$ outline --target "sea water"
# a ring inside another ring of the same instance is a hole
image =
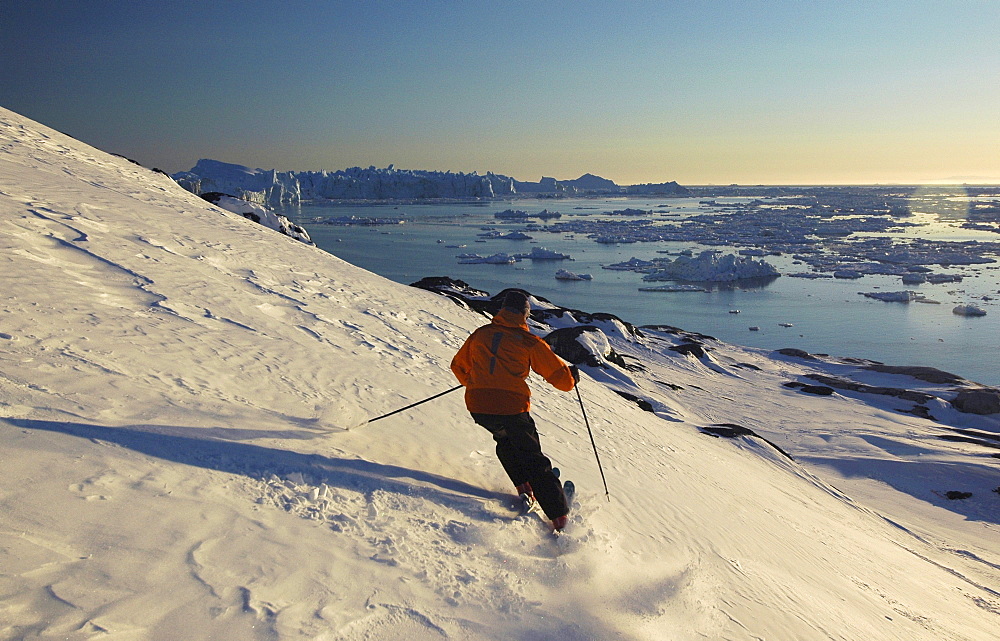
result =
[[[603,269],[634,257],[649,260],[691,249],[695,254],[711,248],[733,253],[741,247],[705,247],[693,242],[651,242],[601,245],[585,234],[527,231],[533,240],[482,239],[486,227],[507,231],[525,228],[525,222],[495,219],[494,213],[514,208],[533,214],[545,209],[562,213],[559,221],[530,220],[541,225],[579,220],[626,208],[668,211],[672,221],[713,209],[695,198],[650,199],[646,198],[519,200],[467,203],[376,205],[311,204],[277,210],[306,228],[317,246],[353,264],[400,283],[409,284],[428,276],[449,276],[493,295],[507,287],[519,287],[562,307],[613,314],[635,325],[663,324],[709,335],[732,343],[768,349],[793,347],[813,353],[870,359],[893,365],[932,366],[987,385],[1000,385],[1000,271],[996,264],[939,269],[965,276],[961,283],[902,285],[899,276],[867,275],[858,280],[794,278],[786,275],[810,270],[808,265],[796,264],[790,254],[763,257],[785,275],[766,284],[712,287],[708,292],[641,292],[638,287],[665,283],[643,283],[641,274]],[[998,234],[962,229],[944,216],[928,215],[919,218],[920,226],[898,231],[894,235],[949,240],[1000,240]],[[571,255],[572,260],[552,261],[525,260],[511,265],[459,264],[457,254],[527,253],[536,246]],[[908,290],[914,290],[941,304],[884,302],[864,297],[859,292]],[[312,221],[340,216],[401,219],[403,224],[335,226]],[[951,312],[956,305],[971,303],[988,311],[985,317],[964,317]],[[567,281],[554,278],[558,269],[593,275],[593,280]]]

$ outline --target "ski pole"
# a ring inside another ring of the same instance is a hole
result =
[[[579,389],[579,383],[575,387],[581,410],[594,451],[598,466],[606,492],[606,496],[609,502],[611,499],[602,465],[601,464],[593,433],[590,426]]]
[[[386,418],[437,398],[457,390],[464,386],[459,385],[439,393],[401,408],[378,417],[367,420],[366,422],[361,424],[362,425]]]

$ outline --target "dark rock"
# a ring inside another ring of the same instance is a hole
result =
[[[619,395],[637,404],[642,410],[650,412],[654,412],[654,408],[651,403],[634,395],[618,390],[612,390]]]
[[[137,166],[144,167],[141,163],[133,159],[117,153],[112,152],[111,155],[125,160]]]
[[[966,389],[959,391],[955,399],[951,400],[951,405],[961,412],[982,415],[996,414],[1000,412],[1000,390],[992,388],[978,388],[974,389]]]
[[[464,281],[446,276],[439,277],[427,277],[423,278],[419,281],[410,284],[410,286],[436,292],[436,293],[449,292],[459,293],[465,296],[486,298],[490,295],[486,291],[477,290]]]
[[[962,377],[930,367],[914,366],[892,366],[873,362],[865,367],[865,369],[882,373],[896,374],[908,376],[931,383],[940,384],[959,384],[967,382]]]
[[[795,348],[785,348],[777,350],[777,353],[787,356],[809,360],[817,360],[814,356],[803,350]]]
[[[624,368],[629,368],[623,357],[612,350],[607,354],[597,355],[590,352],[576,339],[586,332],[594,332],[603,333],[599,328],[588,325],[573,327],[561,328],[551,332],[543,338],[558,356],[575,365],[587,365],[593,367],[606,367],[600,357]]]
[[[503,303],[508,293],[514,292],[522,294],[527,297],[534,298],[539,301],[549,304],[553,304],[545,298],[539,296],[535,296],[526,290],[519,288],[506,288],[491,298],[491,300],[499,305]]]
[[[929,408],[923,405],[916,405],[909,409],[897,409],[898,412],[910,414],[929,420],[936,421],[936,419],[930,412]]]
[[[1000,447],[1000,434],[983,430],[964,428],[950,428],[957,433],[983,440],[995,442],[995,446]]]
[[[949,491],[944,495],[950,500],[962,500],[967,499],[973,496],[971,492],[955,491]]]
[[[716,437],[733,438],[740,436],[745,436],[757,438],[765,442],[790,460],[794,460],[793,457],[777,445],[765,438],[760,436],[750,429],[737,424],[728,423],[724,423],[700,428],[702,432]]]
[[[673,326],[657,324],[655,325],[646,325],[640,326],[640,329],[646,329],[653,331],[661,332],[686,337],[695,340],[717,340],[715,337],[695,332],[690,332]]]
[[[314,245],[307,231],[302,227],[294,223],[285,216],[269,210],[265,207],[222,192],[208,192],[201,194],[201,198],[225,210],[242,216],[256,223],[261,224],[280,233],[310,245]],[[263,211],[272,214],[274,220],[265,220],[258,212]],[[224,198],[229,200],[226,202],[221,202]],[[246,211],[247,207],[251,211]]]
[[[825,386],[807,385],[803,385],[800,389],[801,392],[821,396],[831,396],[834,392],[833,388]]]
[[[217,204],[222,197],[237,198],[237,197],[225,193],[219,192],[208,192],[201,194],[201,198],[213,204]]]
[[[705,351],[702,345],[697,343],[691,342],[669,347],[668,349],[685,355],[691,355],[697,358],[703,358],[705,355]]]
[[[440,277],[426,277],[409,285],[445,296],[463,308],[481,311],[485,303],[481,299],[487,297],[488,293],[475,289],[463,281],[444,276]],[[474,302],[480,303],[477,307]]]
[[[799,391],[816,395],[827,396],[831,395],[835,392],[832,388],[825,386],[810,385],[799,382],[791,381],[791,382],[782,383],[784,387],[795,389],[799,389]]]
[[[989,448],[1000,449],[1000,444],[993,443],[974,437],[958,435],[959,434],[946,434],[942,435],[938,435],[938,438],[944,440],[952,442],[960,442],[969,443]],[[1000,455],[992,455],[995,456],[1000,456]]]
[[[818,374],[807,374],[807,378],[837,389],[896,397],[916,403],[926,403],[935,397],[931,395],[916,391],[894,388],[871,386],[846,379]]]
[[[580,324],[586,324],[615,321],[621,324],[632,337],[641,337],[645,336],[632,324],[623,320],[617,316],[609,313],[600,312],[592,313],[569,308],[556,307],[551,309],[532,310],[532,318],[544,322],[548,319],[554,317],[561,319],[567,313],[571,314]]]
[[[737,424],[725,423],[723,424],[715,424],[711,426],[701,428],[703,431],[713,435],[728,438],[734,438],[741,435],[754,436],[757,434],[750,429]]]
[[[616,358],[622,359],[620,363],[616,360],[614,361],[628,371],[647,371],[647,367],[645,366],[640,358],[628,355],[612,352]],[[625,358],[637,361],[634,363],[626,363]]]

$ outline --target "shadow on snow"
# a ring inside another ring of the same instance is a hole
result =
[[[236,441],[260,437],[308,438],[296,432],[277,432],[222,428],[196,428],[136,425],[120,427],[111,427],[75,422],[44,421],[27,419],[4,419],[8,424],[21,428],[54,432],[118,445],[149,456],[169,461],[263,480],[273,474],[283,478],[298,472],[315,483],[366,493],[379,490],[426,498],[461,511],[472,519],[491,520],[482,505],[483,500],[505,501],[509,495],[424,471],[358,459],[342,458],[270,448]]]

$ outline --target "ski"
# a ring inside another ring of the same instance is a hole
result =
[[[527,493],[523,493],[518,496],[519,513],[523,517],[532,514],[536,514],[540,519],[551,527],[551,523],[546,516],[537,500],[533,495]],[[572,509],[576,491],[575,484],[568,480],[562,483],[562,488],[566,498],[567,505]],[[560,476],[560,470],[554,467],[552,471],[557,480]],[[562,535],[562,530],[552,530],[552,533],[557,536]]]
[[[575,484],[571,481],[568,480],[563,483],[563,489],[566,499],[567,505],[572,509],[573,502],[575,494]],[[552,522],[552,536],[559,537],[564,534],[566,525],[568,524],[568,515],[567,517],[563,517],[556,522]]]
[[[533,495],[531,495],[524,493],[526,494],[520,494],[519,497],[521,508],[521,514],[524,515],[535,513],[541,514],[541,509],[540,505]]]
[[[563,483],[563,488],[566,498],[568,505],[572,508],[573,501],[575,496],[575,484],[571,481],[568,480]]]

